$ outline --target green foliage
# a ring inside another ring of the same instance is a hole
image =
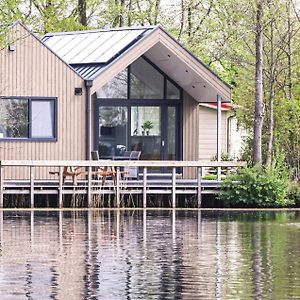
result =
[[[291,177],[296,180],[300,180],[300,119],[300,101],[290,101],[284,98],[277,102],[276,108],[275,106],[277,128],[275,132],[275,142],[277,146],[285,155],[285,159],[289,167],[290,171]],[[300,97],[300,94],[297,96]]]
[[[295,202],[295,206],[298,207],[300,207],[300,182],[293,182],[291,183],[290,183],[288,191],[288,199]]]
[[[153,127],[154,126],[152,121],[148,120],[144,122],[141,126],[143,130],[151,130]]]
[[[233,159],[232,156],[231,158],[229,154],[222,152],[221,155],[221,161],[233,161]],[[217,155],[214,155],[211,159],[211,161],[217,161]]]
[[[225,191],[219,195],[219,199],[226,201],[231,205],[235,206],[256,207],[286,207],[294,204],[294,201],[287,198],[288,186],[288,178],[287,173],[283,171],[278,167],[262,168],[253,167],[251,168],[244,168],[237,174],[229,175],[224,181],[222,187]]]
[[[215,174],[210,174],[203,176],[203,178],[201,179],[206,180],[217,180],[217,175]],[[221,177],[221,179],[225,179],[226,177],[226,176],[222,174]]]

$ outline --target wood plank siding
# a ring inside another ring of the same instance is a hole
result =
[[[0,80],[0,96],[22,96],[57,97],[57,141],[53,142],[15,141],[0,141],[0,158],[11,160],[17,159],[36,160],[45,160],[70,159],[78,160],[85,159],[85,106],[84,81],[66,64],[61,60],[46,47],[33,35],[18,23],[14,28],[13,32],[15,43],[15,51],[9,51],[7,46],[0,51],[0,63],[1,67]],[[11,178],[24,178],[25,174],[21,174],[19,168],[15,168],[10,171]],[[74,96],[74,87],[81,87],[83,90],[83,96]],[[39,172],[36,176],[42,176],[43,172]]]
[[[217,147],[217,110],[201,106],[199,106],[199,136],[198,140],[199,146],[199,160],[211,160],[215,155],[216,157]],[[222,118],[221,127],[221,153],[227,153],[227,135],[228,127],[227,120],[229,112],[222,111],[221,120]]]
[[[198,103],[195,99],[185,92],[184,91],[183,98],[183,160],[188,160],[190,161],[195,160],[197,161],[199,157],[197,140],[199,136],[199,120],[198,107]],[[184,178],[196,178],[196,168],[186,168],[184,171]]]

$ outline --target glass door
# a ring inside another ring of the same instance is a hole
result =
[[[111,158],[114,156],[122,156],[127,149],[128,143],[127,137],[128,125],[128,111],[127,107],[121,106],[98,106],[97,113],[98,122],[96,137],[96,143],[98,143],[96,148],[99,152],[99,158]]]
[[[162,144],[161,107],[159,106],[131,106],[131,129],[130,140],[131,144],[130,146],[131,150],[141,151],[141,160],[160,160],[162,157]]]
[[[151,105],[139,105],[139,103],[131,105],[106,105],[97,101],[95,106],[94,149],[99,151],[100,158],[112,158],[115,156],[122,156],[125,151],[141,151],[140,160],[175,160],[180,158],[179,138],[180,134],[179,107],[175,105],[156,105],[156,102]],[[159,172],[159,167],[155,169]],[[166,169],[160,171],[167,171]]]

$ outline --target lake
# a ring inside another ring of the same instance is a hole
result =
[[[77,211],[0,211],[0,299],[68,299],[72,300],[83,299],[127,299],[294,299],[300,299],[300,211],[254,211],[141,210],[89,210]]]

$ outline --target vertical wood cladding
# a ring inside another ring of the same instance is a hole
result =
[[[11,141],[0,141],[0,160],[78,160],[85,159],[85,138],[84,134],[85,122],[85,95],[79,96],[74,96],[74,87],[82,87],[84,92],[84,81],[68,66],[62,61],[21,25],[16,25],[12,31],[10,38],[15,44],[15,51],[9,51],[7,46],[2,48],[0,52],[0,63],[1,67],[0,80],[0,96],[18,96],[57,97],[57,142]],[[22,171],[17,168],[9,170],[11,178],[22,178],[29,173]],[[46,169],[42,172],[38,172],[37,176],[45,175]]]
[[[198,137],[199,144],[199,160],[210,160],[216,156],[217,148],[217,111],[214,109],[199,106],[199,139]],[[221,125],[221,153],[227,153],[227,132],[228,130],[227,121],[229,113],[230,112],[222,111],[221,120],[222,120]]]
[[[183,102],[183,160],[199,160],[198,148],[199,126],[198,102],[195,99],[185,92],[184,91]],[[195,168],[185,168],[183,174],[185,178],[195,178],[196,174]]]

